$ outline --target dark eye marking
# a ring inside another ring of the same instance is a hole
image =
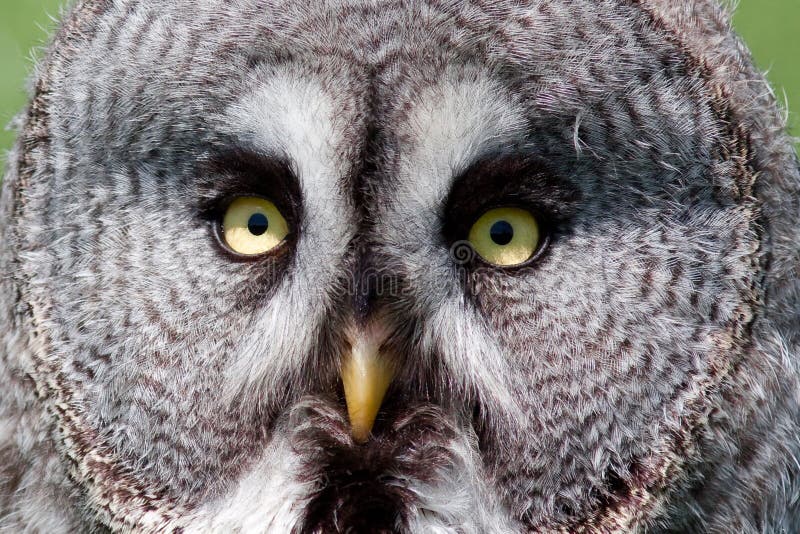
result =
[[[551,242],[552,236],[568,231],[568,221],[578,208],[580,196],[577,186],[568,178],[553,170],[546,159],[537,155],[503,150],[485,155],[476,160],[455,178],[445,205],[442,235],[447,246],[467,238],[471,227],[480,216],[493,208],[514,207],[525,210],[534,215],[541,231],[541,242],[543,251]],[[500,218],[487,229],[490,241],[499,246],[510,245],[518,231],[510,221]]]
[[[261,153],[241,147],[221,150],[200,161],[197,170],[197,183],[200,211],[205,218],[217,220],[233,199],[248,196],[267,198],[271,200],[294,227],[299,227],[299,221],[302,216],[302,197],[300,185],[292,166],[286,159]],[[254,235],[259,236],[268,230],[268,226]],[[264,224],[257,224],[254,229],[258,230]],[[265,221],[252,221],[260,223]]]
[[[214,241],[227,260],[236,262],[262,264],[264,256],[243,255],[232,252],[224,236],[223,222],[230,206],[235,200],[249,197],[267,199],[272,203],[287,224],[289,231],[285,238],[286,245],[281,247],[269,256],[270,261],[277,262],[287,269],[302,226],[303,210],[303,200],[299,180],[291,161],[284,156],[261,152],[250,147],[236,144],[228,147],[212,147],[203,157],[198,158],[194,182],[197,196],[196,209],[197,218],[208,225]],[[276,229],[278,222],[268,214],[252,210],[239,225],[255,238],[259,238]],[[284,272],[280,269],[273,269],[273,273]]]

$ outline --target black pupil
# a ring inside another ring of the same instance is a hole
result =
[[[493,224],[490,230],[490,236],[493,242],[502,246],[509,244],[512,240],[514,236],[514,231],[512,225],[506,221],[502,220]]]
[[[260,236],[267,232],[269,226],[267,217],[263,214],[257,213],[251,216],[248,222],[248,229],[250,233],[256,236]]]

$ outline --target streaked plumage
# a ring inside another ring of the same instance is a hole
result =
[[[774,97],[729,26],[727,13],[711,0],[292,1],[81,0],[68,12],[40,66],[3,182],[0,219],[0,531],[267,532],[793,532],[800,529],[798,345],[800,341],[800,178],[796,156]],[[461,248],[476,217],[491,207],[521,204],[539,217],[550,242],[535,262],[521,268],[497,268]],[[227,200],[256,195],[271,199],[293,226],[283,246],[257,260],[231,254],[214,229]],[[388,359],[393,379],[366,443],[352,435],[339,372],[356,339],[368,339]]]

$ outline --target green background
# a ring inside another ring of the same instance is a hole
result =
[[[750,46],[761,69],[767,71],[780,101],[788,101],[789,109],[796,112],[790,114],[790,124],[795,135],[800,135],[800,27],[800,0],[741,0],[735,19],[736,26]],[[39,47],[45,43],[63,0],[0,0],[4,5],[0,9],[0,125],[7,125],[14,115],[24,105],[26,77],[31,70]],[[3,129],[0,133],[0,160],[13,141],[14,134]]]

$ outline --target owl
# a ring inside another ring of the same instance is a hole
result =
[[[773,94],[730,25],[729,12],[713,0],[78,0],[66,13],[34,76],[30,102],[17,121],[18,141],[9,156],[0,202],[0,526],[3,532],[242,533],[678,533],[800,532],[800,176],[798,160]]]

